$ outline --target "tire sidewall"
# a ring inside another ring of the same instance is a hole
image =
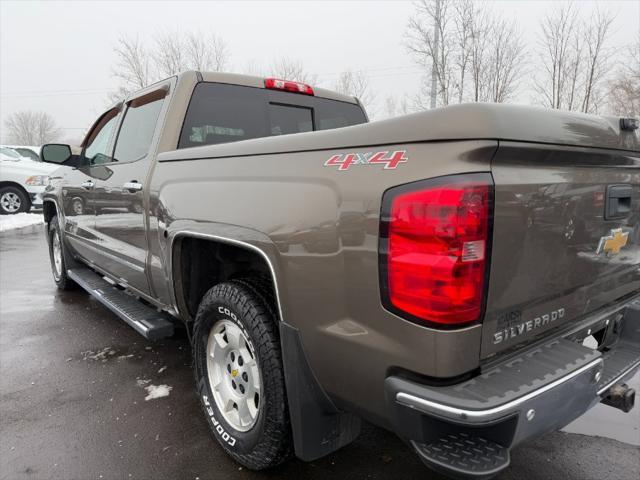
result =
[[[57,217],[54,217],[51,222],[47,237],[48,241],[50,264],[54,281],[60,287],[64,280],[64,276],[66,275],[66,270],[64,250],[64,246],[58,223]],[[58,234],[61,248],[61,260],[62,258],[61,266],[61,270],[59,278],[56,278],[56,273],[54,260],[53,253],[53,234]]]
[[[198,322],[194,330],[194,358],[197,389],[205,415],[216,438],[226,451],[238,454],[248,454],[258,445],[263,431],[266,417],[264,396],[266,392],[264,374],[258,349],[256,347],[256,340],[249,329],[241,322],[241,316],[237,309],[229,302],[219,300],[208,305],[206,310],[198,313]],[[208,380],[207,359],[207,344],[209,334],[212,328],[220,320],[228,320],[238,326],[244,334],[251,342],[257,359],[263,386],[261,391],[258,418],[252,428],[245,432],[238,431],[227,423],[217,406]]]

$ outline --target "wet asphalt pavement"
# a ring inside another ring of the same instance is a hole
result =
[[[429,479],[442,478],[425,469],[414,454],[395,435],[367,425],[357,441],[332,455],[309,464],[295,460],[268,472],[254,473],[242,468],[226,456],[210,434],[194,391],[188,340],[183,334],[156,344],[144,340],[83,291],[58,293],[51,278],[44,236],[42,232],[25,235],[0,237],[0,479],[265,479],[272,478]],[[600,405],[572,425],[568,430],[621,439],[627,444],[608,438],[556,432],[512,452],[512,465],[499,479],[640,479],[640,407],[628,415]],[[171,387],[169,397],[145,400],[151,385]],[[637,375],[632,384],[640,387]]]

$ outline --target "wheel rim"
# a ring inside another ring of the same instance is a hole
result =
[[[4,210],[8,212],[13,213],[17,212],[20,208],[22,203],[19,195],[13,192],[5,192],[0,198],[0,204]]]
[[[207,343],[207,361],[208,379],[213,396],[218,409],[228,424],[235,429],[242,432],[250,430],[256,423],[260,409],[262,385],[261,376],[254,349],[250,341],[238,325],[229,320],[223,319],[216,322],[210,331]]]
[[[57,280],[61,277],[62,271],[62,251],[60,239],[58,232],[54,231],[52,238],[52,251],[54,272],[54,276]]]

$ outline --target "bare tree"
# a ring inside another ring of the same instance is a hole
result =
[[[341,73],[333,88],[340,93],[347,95],[357,97],[366,108],[370,116],[373,116],[374,108],[374,104],[376,99],[376,95],[372,90],[369,83],[369,78],[361,71],[348,70]]]
[[[455,5],[456,12],[455,31],[456,50],[455,61],[457,68],[457,83],[456,87],[458,95],[458,103],[462,103],[465,92],[465,81],[472,52],[471,46],[473,38],[474,28],[473,30],[474,17],[477,12],[472,1],[473,0],[459,0]]]
[[[122,81],[121,90],[125,91],[129,91],[143,88],[152,82],[154,78],[150,68],[150,56],[148,50],[140,41],[138,37],[132,38],[123,36],[118,39],[114,50],[117,57],[117,62],[113,70],[113,75]]]
[[[618,67],[612,79],[609,80],[607,87],[607,108],[609,113],[621,116],[640,117],[640,39],[635,45],[628,47],[628,53],[625,57],[625,62]]]
[[[185,52],[188,67],[200,71],[223,71],[227,65],[229,60],[229,52],[228,47],[224,40],[214,34],[206,35],[196,32],[191,32],[185,36],[184,42]]]
[[[614,19],[612,14],[597,10],[588,22],[582,21],[573,3],[563,3],[547,14],[541,24],[541,43],[540,62],[543,68],[536,79],[535,85],[539,98],[545,106],[557,109],[579,110],[587,113],[597,111],[601,85],[604,80],[609,60],[607,44]]]
[[[38,146],[56,141],[60,137],[61,132],[52,116],[45,112],[27,111],[17,111],[8,116],[4,123],[7,130],[9,142],[14,144]]]
[[[504,102],[512,96],[518,85],[526,59],[523,39],[516,27],[482,4],[469,0],[451,0],[442,2],[438,11],[435,0],[421,0],[416,3],[416,14],[410,19],[407,31],[407,48],[418,63],[427,69],[431,66],[437,77],[439,105],[447,105],[452,102],[479,101]],[[416,109],[426,108],[427,103],[423,97],[430,93],[429,81],[423,81],[415,103]],[[440,39],[439,46],[435,44],[436,31]]]
[[[417,0],[415,4],[415,15],[409,19],[406,35],[406,48],[414,57],[415,61],[436,76],[438,88],[439,105],[448,105],[453,94],[452,90],[453,64],[453,51],[455,47],[454,33],[451,28],[455,12],[451,2],[442,2],[438,10],[436,0]],[[437,30],[438,42],[433,30]],[[422,91],[428,90],[423,86]]]
[[[572,44],[572,40],[578,28],[578,17],[572,3],[567,3],[555,8],[544,17],[541,24],[542,35],[541,42],[543,49],[540,55],[543,73],[536,81],[536,88],[545,105],[551,108],[559,109],[565,107],[567,96],[567,83],[572,84],[568,77],[572,70],[572,64],[570,51]]]
[[[493,21],[485,10],[477,10],[472,18],[471,31],[471,36],[469,48],[470,52],[470,62],[472,89],[471,94],[471,100],[477,102],[489,100],[488,71],[488,63],[486,59],[490,48],[491,40],[491,33],[493,26]]]
[[[306,83],[316,83],[317,75],[308,73],[305,69],[303,63],[299,60],[292,59],[287,57],[280,57],[272,62],[270,69],[271,75],[282,79]]]
[[[214,34],[203,34],[199,32],[193,32],[185,34],[178,32],[158,34],[154,39],[151,48],[144,45],[138,38],[120,37],[114,49],[118,60],[112,74],[121,81],[116,91],[110,95],[111,101],[118,101],[125,97],[131,92],[144,87],[156,81],[176,74],[182,71],[191,69],[201,71],[222,71],[229,61],[229,51],[225,42],[219,37]]]
[[[582,105],[582,111],[588,113],[597,107],[594,97],[607,69],[607,65],[606,44],[614,18],[613,14],[597,10],[593,16],[585,31],[585,40],[587,55],[586,73],[584,93]]]
[[[489,101],[497,103],[507,102],[517,87],[517,80],[521,77],[524,60],[524,43],[515,26],[501,19],[493,22],[493,26],[491,29],[489,53],[487,57],[489,67],[487,73],[489,97]]]
[[[406,95],[405,96],[397,97],[390,95],[385,98],[384,113],[386,118],[391,118],[412,113],[412,110],[410,106],[409,101]]]
[[[159,79],[169,77],[177,73],[188,69],[188,60],[186,54],[186,43],[181,35],[176,32],[167,32],[156,36],[154,40],[155,47],[151,52],[151,54],[155,68],[153,76]]]

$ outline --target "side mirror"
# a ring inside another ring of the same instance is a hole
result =
[[[41,147],[40,157],[43,162],[61,165],[65,164],[72,156],[71,146],[64,144],[46,144]]]

